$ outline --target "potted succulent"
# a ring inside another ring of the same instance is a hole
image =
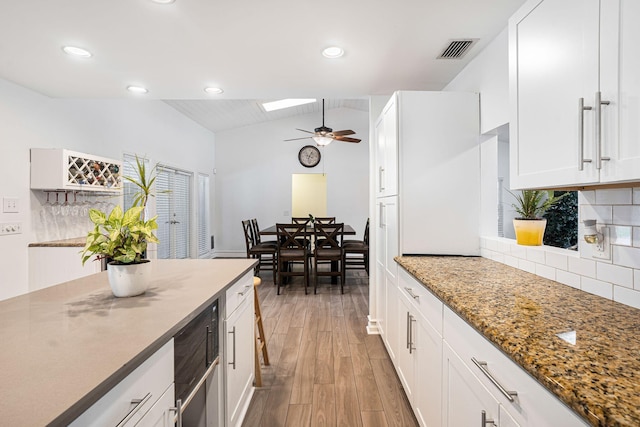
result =
[[[513,223],[516,236],[517,243],[521,245],[537,246],[542,245],[543,238],[547,220],[542,217],[547,210],[561,199],[569,193],[565,193],[559,196],[554,196],[554,192],[549,190],[522,190],[520,194],[515,194],[510,192],[517,201],[512,205],[520,217],[513,219]]]
[[[124,177],[138,187],[139,191],[135,195],[133,206],[124,213],[120,206],[115,206],[109,214],[96,209],[90,209],[89,216],[94,225],[93,230],[88,233],[85,246],[82,252],[82,260],[83,264],[95,254],[99,260],[105,258],[109,261],[107,269],[109,282],[115,297],[125,297],[138,295],[144,293],[148,287],[151,265],[149,260],[145,258],[148,243],[160,243],[152,231],[158,228],[156,220],[157,216],[147,220],[145,215],[147,201],[151,195],[151,189],[156,177],[147,175],[145,161],[136,157],[136,168],[137,178]]]

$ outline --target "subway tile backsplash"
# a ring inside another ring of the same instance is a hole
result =
[[[495,237],[481,237],[481,252],[482,256],[558,282],[558,286],[569,286],[640,309],[640,187],[632,188],[592,190],[579,192],[579,219],[597,219],[599,224],[607,224],[610,229],[610,238],[612,246],[612,260],[593,260],[584,241],[579,241],[581,251],[570,251],[547,246],[531,247],[517,245],[515,240]]]

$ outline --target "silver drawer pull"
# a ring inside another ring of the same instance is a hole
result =
[[[482,410],[481,415],[481,427],[486,427],[487,425],[491,425],[495,427],[496,425],[493,419],[487,419],[486,412],[485,410]]]
[[[231,362],[228,362],[229,365],[232,365],[234,370],[236,369],[236,327],[234,326],[232,330],[233,331],[228,331],[228,334],[232,334],[233,335],[232,348],[232,353],[233,357]]]
[[[578,170],[581,171],[584,169],[584,163],[589,163],[593,160],[584,158],[584,111],[592,110],[592,107],[584,105],[584,98],[579,98],[578,133],[578,141],[579,145],[578,150]]]
[[[176,403],[176,407],[169,408],[170,413],[171,412],[175,412],[176,416],[174,418],[174,423],[176,427],[183,427],[182,417],[183,409],[182,401],[181,399],[177,399]]]
[[[412,288],[405,287],[404,289],[406,290],[413,299],[419,299],[419,295],[415,295],[412,290]]]
[[[251,285],[248,285],[244,287],[242,292],[238,292],[238,293],[240,296],[244,296],[247,291],[247,290],[251,288]]]
[[[116,427],[120,427],[124,425],[142,408],[149,399],[151,399],[152,395],[151,393],[147,393],[142,399],[132,399],[130,403],[135,405],[125,417],[118,423]]]
[[[471,360],[499,390],[510,402],[514,402],[514,397],[517,397],[517,392],[513,391],[509,391],[504,388],[490,373],[487,368],[487,362],[482,361],[478,361],[475,357],[472,357]]]

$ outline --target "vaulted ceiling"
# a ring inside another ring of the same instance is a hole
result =
[[[177,0],[169,4],[158,4],[151,0],[21,0],[0,2],[0,77],[51,97],[78,98],[116,98],[135,97],[164,100],[184,114],[195,116],[199,110],[227,116],[229,123],[235,118],[227,112],[234,110],[240,115],[266,119],[253,100],[270,100],[289,97],[341,100],[362,100],[371,95],[389,94],[396,90],[440,90],[507,25],[508,18],[525,0],[325,0],[321,2],[306,0]],[[478,39],[462,59],[436,59],[450,40],[459,38]],[[72,58],[61,50],[66,44],[87,49],[94,55],[87,59]],[[332,44],[344,47],[345,55],[337,59],[326,59],[320,52]],[[149,92],[143,95],[130,93],[125,89],[131,85],[145,86]],[[213,95],[203,92],[206,86],[223,88],[223,94]],[[219,105],[206,105],[210,100],[227,100]]]

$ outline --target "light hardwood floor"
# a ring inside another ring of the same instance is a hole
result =
[[[261,273],[262,285],[258,287],[271,366],[262,366],[263,387],[256,390],[243,425],[247,427],[310,426],[390,426],[411,427],[417,424],[380,336],[366,334],[368,307],[368,278],[364,270],[348,271],[344,295],[340,294],[339,285],[330,285],[328,278],[321,278],[316,296],[311,285],[307,296],[300,278],[295,278],[292,284],[281,288],[281,295],[277,295],[270,271]]]

